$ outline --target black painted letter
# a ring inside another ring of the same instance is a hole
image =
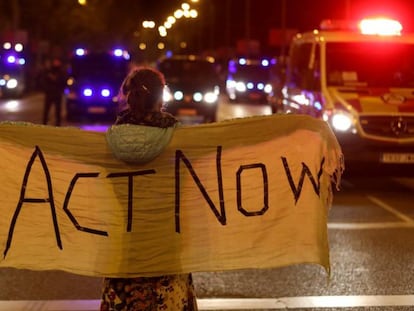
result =
[[[255,216],[262,215],[269,209],[268,202],[268,180],[267,171],[265,165],[261,163],[257,163],[259,164],[244,165],[239,168],[237,172],[237,203],[238,209],[243,215],[248,216]],[[263,207],[260,211],[250,212],[243,208],[242,203],[241,174],[243,170],[250,169],[255,169],[260,168],[262,173],[263,181]]]
[[[76,219],[69,209],[68,207],[70,198],[72,194],[72,192],[79,178],[94,178],[100,175],[98,174],[100,173],[77,173],[72,180],[66,194],[64,202],[63,209],[76,228],[80,231],[86,232],[98,235],[108,236],[108,233],[105,231],[98,230],[85,227],[81,226]]]
[[[6,247],[4,251],[4,258],[5,258],[10,247],[12,241],[14,229],[20,212],[24,202],[36,203],[40,203],[42,204],[46,203],[50,205],[52,217],[55,233],[57,245],[62,250],[62,244],[59,229],[54,202],[53,195],[52,183],[50,173],[47,164],[43,155],[39,147],[37,145],[27,165],[22,184],[21,189],[19,200],[10,225]],[[38,156],[45,174],[47,190],[48,190],[48,197],[44,198],[26,198],[25,196],[28,179],[34,162]]]
[[[200,180],[193,168],[190,162],[181,150],[176,150],[175,167],[175,214],[176,232],[179,233],[180,231],[180,166],[181,160],[183,161],[190,173],[197,186],[213,212],[217,219],[222,225],[226,225],[226,217],[224,201],[223,186],[222,180],[221,159],[221,155],[222,147],[218,145],[217,149],[216,162],[217,180],[219,196],[220,208],[220,213],[217,209]]]
[[[317,183],[315,180],[310,170],[306,164],[302,162],[302,171],[300,177],[297,188],[296,186],[293,180],[293,179],[289,166],[285,157],[281,157],[290,186],[294,196],[295,201],[295,205],[296,204],[300,196],[302,189],[303,184],[304,182],[305,174],[308,176],[313,186],[315,192],[319,197],[320,193],[320,178],[322,174],[323,170],[323,166],[325,159],[324,157],[322,158],[319,171],[317,177]]]
[[[131,232],[132,228],[132,221],[133,199],[133,176],[152,174],[155,174],[155,170],[151,169],[149,170],[137,171],[133,172],[117,173],[112,173],[107,175],[108,178],[124,177],[128,177],[128,211],[127,228],[127,232]]]

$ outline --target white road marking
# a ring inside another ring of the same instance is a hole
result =
[[[367,196],[368,199],[382,208],[391,213],[405,222],[409,224],[414,224],[414,220],[411,218],[400,212],[394,208],[377,198],[372,196]]]
[[[371,223],[328,223],[328,229],[343,230],[361,230],[380,229],[403,228],[414,228],[414,223],[398,222],[375,222]]]
[[[380,222],[348,223],[328,223],[328,229],[345,230],[352,230],[379,229],[402,228],[414,228],[414,219],[402,213],[388,204],[381,200],[371,195],[367,195],[367,198],[376,205],[397,217],[397,218],[401,220],[400,222]],[[406,183],[412,183],[412,179],[404,182]]]
[[[303,308],[341,308],[364,307],[406,306],[410,306],[414,305],[414,295],[394,295],[389,296],[313,296],[295,297],[273,298],[263,298],[251,299],[247,298],[241,299],[237,299],[233,298],[229,299],[199,299],[198,303],[200,310],[240,310],[265,309],[270,310]]]
[[[387,295],[381,296],[369,295],[367,296],[311,296],[293,297],[271,298],[217,298],[213,299],[207,298],[202,298],[197,300],[199,310],[263,310],[294,309],[298,308],[302,309],[321,308],[342,308],[365,307],[382,307],[405,306],[414,306],[414,295]],[[29,310],[34,311],[96,311],[99,307],[99,300],[29,300],[27,301],[0,301],[0,311],[25,311]]]

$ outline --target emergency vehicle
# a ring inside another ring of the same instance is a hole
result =
[[[400,22],[383,18],[364,19],[358,23],[323,21],[319,30],[297,34],[291,43],[286,73],[286,81],[283,88],[283,108],[285,112],[305,114],[328,121],[343,150],[346,164],[372,164],[379,168],[392,168],[391,172],[400,167],[404,169],[414,167],[414,34],[404,34]]]
[[[24,45],[19,42],[7,42],[2,43],[0,50],[0,97],[18,97],[22,96],[25,90],[26,81],[26,77],[25,73],[26,69],[26,60],[24,52]]]
[[[245,102],[268,103],[273,94],[272,91],[272,67],[276,64],[276,60],[272,58],[257,58],[257,59],[241,57],[242,58],[232,59],[228,61],[228,71],[226,81],[226,90],[230,101],[241,102]]]
[[[217,111],[219,102],[220,90],[220,78],[218,72],[218,65],[213,57],[204,57],[190,54],[188,55],[168,55],[157,60],[157,69],[164,75],[167,86],[164,93],[165,110],[175,116],[184,124],[191,124],[215,122],[217,117]]]
[[[128,52],[121,48],[117,48],[106,51],[95,51],[83,48],[77,48],[74,53],[69,62],[69,76],[67,80],[67,85],[65,90],[64,97],[66,104],[66,120],[72,121],[84,118],[99,117],[114,119],[119,109],[118,97],[119,89],[123,81],[129,70],[130,60],[130,56]]]

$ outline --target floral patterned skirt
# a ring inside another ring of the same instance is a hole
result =
[[[182,274],[178,275],[169,275],[157,277],[118,278],[105,278],[100,311],[157,311],[161,310],[184,311],[196,311],[197,309],[195,292],[191,274]]]

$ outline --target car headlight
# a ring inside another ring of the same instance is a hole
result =
[[[183,99],[184,97],[184,95],[182,91],[176,91],[173,96],[175,100],[179,101]]]
[[[197,92],[193,94],[193,100],[197,102],[198,102],[202,101],[203,97],[203,94],[201,92]]]
[[[204,94],[204,101],[210,104],[215,103],[217,101],[218,97],[218,96],[217,92],[208,92]]]
[[[9,89],[13,89],[17,87],[18,85],[18,81],[16,79],[12,78],[13,79],[8,80],[6,84],[6,87]]]
[[[264,88],[265,93],[270,94],[272,91],[272,85],[270,84],[266,84]]]
[[[236,86],[236,81],[229,79],[227,80],[226,81],[226,87],[229,88],[235,88]]]
[[[236,90],[239,92],[245,92],[246,90],[246,86],[244,82],[237,82],[236,85]]]
[[[348,114],[344,112],[336,112],[332,115],[331,119],[331,123],[333,128],[338,131],[345,132],[350,130],[353,124],[353,120],[351,116]]]

